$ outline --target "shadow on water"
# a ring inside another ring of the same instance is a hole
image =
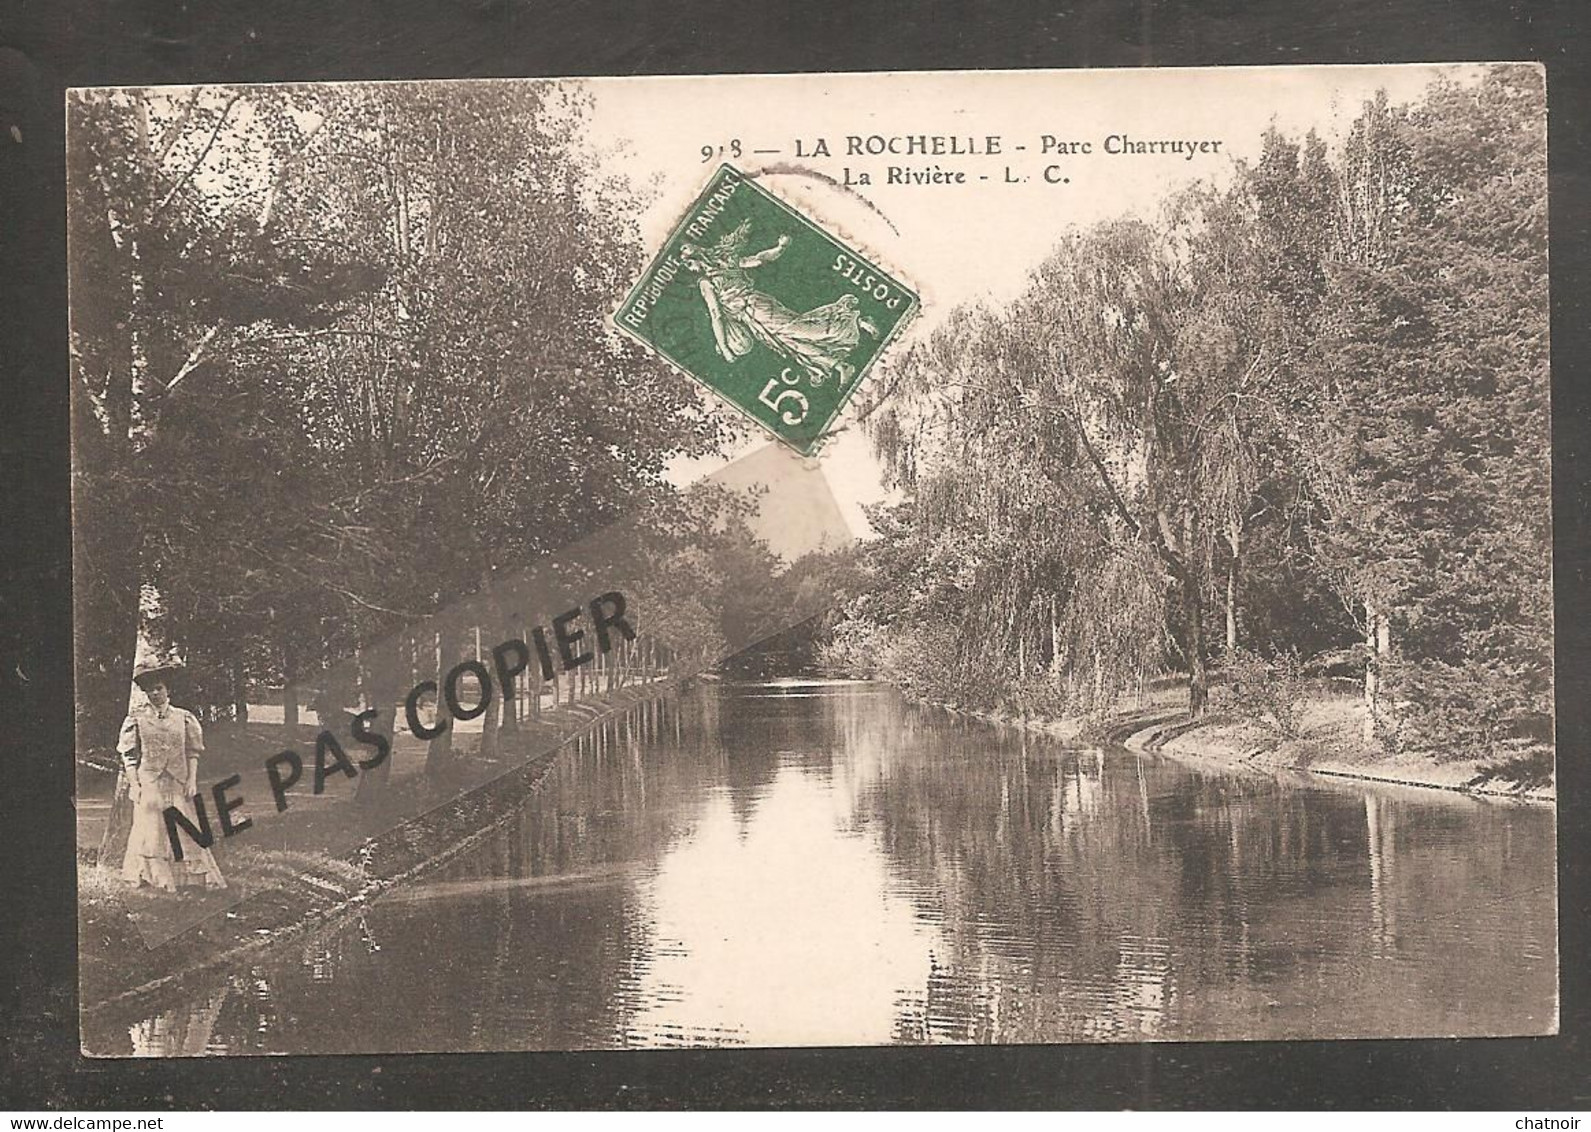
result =
[[[1557,1024],[1553,813],[1433,792],[1209,770],[1117,750],[1088,750],[906,704],[883,686],[787,681],[701,688],[677,703],[647,705],[578,743],[512,821],[451,867],[372,906],[357,923],[156,999],[85,1020],[85,1047],[100,1054],[313,1053],[695,1045],[1087,1041],[1547,1033]]]

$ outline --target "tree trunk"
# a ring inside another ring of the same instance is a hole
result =
[[[478,755],[485,758],[495,758],[500,750],[499,735],[503,704],[500,689],[494,690],[494,682],[489,680],[481,690],[482,695],[488,697],[486,710],[480,717],[482,729]],[[478,624],[473,628],[474,658],[477,662],[483,662],[484,655],[481,628]],[[494,626],[497,622],[494,603],[488,602],[489,619]],[[491,578],[489,573],[483,578],[482,593],[490,593]],[[489,672],[493,669],[488,660],[486,666]]]
[[[1231,553],[1226,582],[1226,640],[1225,655],[1230,658],[1235,652],[1238,646],[1238,578],[1242,544],[1241,527],[1234,521],[1229,527],[1227,535]]]
[[[93,423],[92,410],[85,404],[76,405],[76,440],[82,444],[79,466],[105,470],[105,474],[85,478],[73,501],[74,617],[76,649],[74,670],[77,705],[77,749],[81,754],[113,748],[128,709],[130,682],[138,637],[142,524],[132,488],[131,454],[126,435],[126,405],[120,407],[122,436],[101,436]]]
[[[1184,602],[1189,670],[1189,717],[1196,719],[1204,714],[1208,697],[1208,674],[1205,654],[1202,597],[1197,581],[1191,570],[1184,584]]]
[[[457,633],[452,626],[444,624],[437,631],[436,662],[437,703],[436,714],[437,722],[441,723],[448,714],[443,695],[443,682],[447,672],[455,662],[458,650]],[[434,775],[443,771],[452,761],[454,724],[450,723],[446,728],[428,741],[425,771],[427,775]]]
[[[1204,714],[1208,697],[1207,652],[1203,620],[1204,582],[1198,564],[1200,518],[1192,509],[1183,513],[1183,528],[1180,552],[1182,567],[1181,577],[1183,592],[1187,656],[1189,667],[1189,716],[1195,720]]]
[[[284,730],[287,741],[291,742],[296,739],[299,722],[299,702],[296,684],[297,672],[291,649],[284,650],[282,667],[283,673],[282,705]]]
[[[230,666],[230,674],[232,709],[232,715],[235,723],[243,725],[248,722],[247,683],[246,674],[242,660],[235,657]]]
[[[1236,652],[1238,645],[1237,622],[1237,559],[1234,557],[1229,564],[1227,575],[1226,596],[1226,629],[1225,654],[1229,658]]]
[[[550,685],[551,699],[551,707],[555,709],[560,705],[562,692],[561,679],[555,667],[551,675],[546,682]]]
[[[538,652],[532,641],[531,646],[532,657],[527,674],[527,693],[529,700],[529,716],[533,721],[541,716],[543,688],[544,682],[541,663]],[[526,640],[530,641],[530,627],[538,622],[534,619],[524,624],[526,631]]]
[[[1059,632],[1056,597],[1052,593],[1049,603],[1049,656],[1047,661],[1051,675],[1053,676],[1059,654],[1058,649],[1058,642]]]
[[[482,757],[492,758],[496,757],[500,749],[499,731],[502,705],[500,697],[494,694],[488,704],[485,713],[481,716],[482,729],[479,753]]]
[[[1366,620],[1366,644],[1367,650],[1364,683],[1364,705],[1365,711],[1362,734],[1364,742],[1369,743],[1374,740],[1379,694],[1379,644],[1381,637],[1379,631],[1381,618],[1373,603],[1367,599],[1365,604]]]
[[[500,730],[505,733],[513,734],[519,731],[519,688],[521,684],[530,681],[529,668],[509,681],[507,686],[501,689],[502,700]],[[512,617],[504,625],[504,640],[524,638],[519,626]],[[536,666],[540,661],[533,656],[530,662],[530,667]]]
[[[377,713],[369,728],[372,732],[385,736],[392,745],[387,758],[375,767],[360,773],[356,790],[356,801],[362,805],[375,804],[386,792],[390,783],[396,757],[397,701],[405,692],[404,683],[408,666],[406,641],[401,638],[361,654],[359,675],[362,696],[367,708],[374,708]]]
[[[124,217],[114,207],[106,210],[106,231],[115,249],[126,260],[126,290],[115,298],[126,307],[125,332],[119,336],[113,359],[114,372],[105,383],[103,428],[82,382],[74,379],[74,451],[85,474],[73,500],[74,614],[77,647],[75,672],[78,713],[77,745],[80,753],[113,747],[128,706],[128,688],[136,652],[145,538],[145,510],[136,499],[145,480],[140,462],[148,414],[141,385],[146,373],[143,273],[133,225],[144,210],[134,202]],[[148,143],[148,106],[138,98],[134,114],[149,201],[158,184]]]

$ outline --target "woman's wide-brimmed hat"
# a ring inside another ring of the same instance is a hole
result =
[[[181,661],[168,658],[142,658],[135,663],[132,679],[141,688],[147,688],[149,684],[157,679],[169,686],[175,676],[184,671],[185,667]]]

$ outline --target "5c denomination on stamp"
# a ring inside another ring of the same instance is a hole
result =
[[[614,315],[616,325],[733,405],[804,456],[814,452],[874,361],[919,307],[918,295],[888,272],[727,163],[717,170]]]

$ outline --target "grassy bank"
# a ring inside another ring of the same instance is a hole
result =
[[[512,817],[553,766],[563,748],[612,718],[673,688],[661,683],[647,687],[621,690],[608,698],[557,709],[520,737],[520,748],[529,754],[524,764],[450,797],[416,817],[371,836],[356,851],[339,857],[316,851],[311,840],[294,849],[217,843],[217,858],[230,887],[222,893],[175,896],[129,889],[114,871],[97,868],[98,839],[91,824],[79,825],[79,942],[80,1000],[87,1011],[143,995],[193,974],[237,962],[238,958],[340,922],[389,889],[456,857]],[[160,915],[178,900],[198,923],[156,946],[147,946],[134,917]],[[357,821],[352,796],[332,800],[314,819],[317,826]],[[415,773],[392,784],[398,802],[436,787]]]
[[[1491,759],[1440,759],[1425,751],[1387,751],[1380,743],[1363,739],[1364,708],[1360,703],[1340,698],[1306,699],[1301,709],[1297,736],[1285,737],[1260,722],[1226,713],[1213,713],[1194,723],[1185,719],[1148,721],[1122,739],[1128,748],[1263,770],[1299,770],[1321,775],[1548,802],[1555,802],[1555,780],[1549,756],[1539,752],[1502,753]]]
[[[1328,776],[1555,803],[1555,782],[1550,753],[1539,751],[1500,752],[1491,759],[1442,759],[1423,751],[1389,752],[1381,743],[1363,739],[1364,706],[1356,699],[1339,695],[1316,695],[1305,698],[1299,712],[1297,734],[1288,738],[1266,723],[1228,711],[1213,710],[1195,722],[1186,717],[1186,690],[1174,681],[1159,681],[1142,698],[1123,703],[1107,716],[1048,718],[987,711],[973,711],[946,704],[932,705],[996,723],[1021,727],[1069,742],[1120,745],[1129,749],[1259,771],[1301,771]]]

